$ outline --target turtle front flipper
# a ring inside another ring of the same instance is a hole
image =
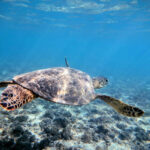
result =
[[[103,95],[97,95],[96,98],[102,99],[102,100],[111,106],[119,113],[120,113],[125,116],[132,117],[139,117],[143,115],[144,113],[144,111],[136,107],[131,106],[122,102],[122,101],[116,99],[109,96]]]
[[[66,57],[65,56],[65,61],[66,67],[69,67],[69,65]]]
[[[15,84],[17,85],[15,85],[11,84],[13,85],[8,85],[8,87],[2,92],[0,102],[0,106],[6,110],[11,111],[9,110],[14,110],[29,102],[36,97],[31,91],[24,88],[19,85]]]

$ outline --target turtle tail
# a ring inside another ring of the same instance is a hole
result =
[[[103,95],[97,95],[96,98],[102,99],[102,100],[111,106],[119,113],[120,113],[125,116],[132,117],[139,117],[143,115],[144,113],[144,111],[136,107],[134,107],[124,103],[124,102],[121,101],[116,99],[109,96]]]
[[[30,91],[22,87],[21,86],[16,84],[17,85],[8,85],[8,87],[2,92],[0,102],[0,106],[6,110],[10,111],[13,110],[14,110],[29,102],[36,97],[35,96],[35,95]]]

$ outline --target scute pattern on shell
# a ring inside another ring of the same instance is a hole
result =
[[[36,71],[24,74],[14,77],[14,81],[15,81],[22,86],[30,90],[41,97],[47,100],[53,101],[53,102],[71,105],[81,105],[89,103],[90,101],[94,99],[95,95],[92,80],[89,75],[81,71],[75,69],[63,67],[56,67],[58,68],[53,68],[41,70]]]

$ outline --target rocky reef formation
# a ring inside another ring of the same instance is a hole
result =
[[[149,127],[150,121],[150,117],[144,117],[137,119],[125,117],[117,113],[110,107],[102,101],[97,100],[90,103],[90,104],[78,107],[76,106],[68,106],[59,104],[55,104],[38,98],[30,103],[25,105],[21,108],[12,112],[8,112],[0,108],[0,150],[47,150],[45,149],[55,150],[113,150],[111,149],[124,150],[128,149],[135,150],[150,150],[150,131]],[[128,81],[118,80],[114,83],[112,78],[111,84],[104,88],[99,90],[99,92],[107,94],[123,100],[130,104],[138,106],[144,110],[148,110],[150,105],[150,91],[150,82],[146,81],[141,82],[126,80]]]

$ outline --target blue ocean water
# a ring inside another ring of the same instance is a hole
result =
[[[40,69],[55,67],[64,67],[65,63],[64,58],[66,57],[70,66],[88,73],[91,77],[100,76],[108,77],[109,84],[98,92],[112,96],[122,100],[127,103],[137,106],[147,112],[150,107],[150,49],[150,2],[138,0],[77,0],[39,0],[35,1],[27,0],[0,0],[0,81],[11,79],[15,75]],[[138,120],[122,116],[116,112],[106,104],[100,101],[95,101],[86,106],[78,107],[66,106],[47,102],[41,99],[38,99],[13,112],[7,112],[1,108],[0,111],[1,124],[0,131],[0,146],[4,149],[42,149],[46,148],[57,149],[82,149],[87,150],[112,149],[116,150],[137,149],[150,149],[150,120],[149,116],[139,118]]]

